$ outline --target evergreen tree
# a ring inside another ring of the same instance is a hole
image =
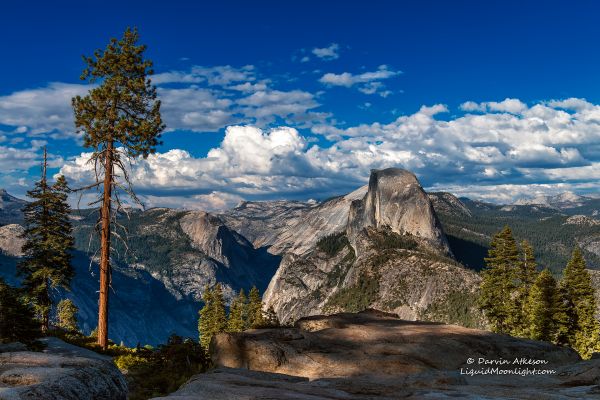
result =
[[[220,283],[217,283],[213,290],[206,285],[203,295],[204,306],[200,311],[200,316],[198,326],[201,345],[206,349],[208,349],[212,338],[215,334],[226,331],[227,325],[227,321],[225,311],[225,307],[222,290]]]
[[[214,324],[214,319],[212,315],[213,293],[211,289],[207,284],[204,289],[202,298],[204,304],[202,308],[199,312],[199,323],[198,321],[199,338],[201,345],[207,350],[212,336],[210,333]]]
[[[488,255],[485,259],[486,267],[482,273],[482,281],[480,289],[479,306],[484,312],[494,332],[503,333],[509,333],[513,330],[512,315],[517,312],[513,299],[514,292],[517,286],[518,272],[520,263],[519,252],[510,228],[506,226],[492,238]]]
[[[511,333],[516,336],[528,337],[529,323],[525,308],[527,304],[530,291],[537,277],[537,265],[534,254],[534,249],[527,240],[523,240],[520,245],[521,250],[520,261],[516,275],[516,283],[514,298],[514,309],[509,318],[509,322]]]
[[[227,324],[227,332],[242,332],[245,327],[245,312],[247,300],[243,289],[240,289],[239,294],[232,301],[230,306],[228,319]]]
[[[533,246],[526,240],[522,240],[521,245],[522,255],[519,273],[519,277],[520,285],[524,287],[526,292],[532,287],[537,278],[537,264],[535,259]]]
[[[251,328],[259,328],[264,326],[265,322],[263,312],[263,306],[262,299],[260,295],[259,291],[254,285],[249,292],[248,301],[248,326]]]
[[[165,127],[162,121],[160,111],[160,102],[157,98],[157,92],[148,76],[152,74],[152,61],[143,58],[146,46],[138,44],[139,36],[137,30],[128,28],[120,40],[111,39],[105,50],[95,50],[93,57],[83,57],[86,65],[80,79],[95,85],[85,97],[77,96],[72,99],[76,126],[83,134],[84,146],[92,149],[90,161],[95,168],[96,182],[87,188],[99,188],[100,236],[100,279],[98,325],[98,344],[105,350],[108,343],[108,298],[111,272],[110,255],[113,218],[122,208],[118,191],[122,190],[135,201],[139,202],[132,189],[126,166],[127,159],[135,158],[141,155],[145,158],[150,154],[155,152],[155,148],[159,143],[160,134]]]
[[[560,300],[561,301],[557,287],[556,281],[548,269],[544,269],[538,276],[532,286],[527,299],[524,309],[525,309],[528,323],[527,336],[533,339],[555,342],[558,329],[558,325],[560,320],[558,316]]]
[[[67,331],[71,332],[75,332],[79,331],[78,326],[77,318],[78,308],[71,299],[63,299],[58,303],[56,315],[57,319],[57,326]]]
[[[213,309],[212,313],[214,320],[214,332],[217,333],[224,332],[227,327],[227,318],[226,314],[225,301],[223,296],[222,285],[218,282],[215,286],[213,293]]]
[[[72,236],[72,227],[69,219],[70,209],[67,200],[69,190],[65,178],[61,175],[52,186],[48,182],[46,176],[47,157],[45,148],[41,178],[27,194],[33,200],[23,208],[26,227],[23,236],[25,243],[22,250],[25,254],[23,259],[18,265],[18,272],[23,278],[23,286],[41,321],[42,332],[47,332],[49,325],[49,317],[52,304],[50,293],[51,289],[58,286],[68,289],[74,273],[71,263],[71,252],[74,246],[74,240]]]
[[[21,296],[18,289],[12,287],[6,284],[2,278],[0,278],[0,343],[21,342],[26,344],[30,344],[41,335],[40,327],[34,318],[34,312],[29,304],[21,300]]]
[[[600,347],[600,323],[595,317],[596,305],[596,301],[590,275],[586,268],[586,264],[580,249],[576,247],[573,252],[572,257],[563,272],[563,277],[561,283],[563,291],[566,315],[567,333],[567,342],[573,348],[584,358],[589,358],[593,352],[598,351]]]
[[[269,307],[265,313],[264,318],[265,322],[265,326],[271,328],[278,327],[280,326],[280,322],[272,306],[270,307]]]

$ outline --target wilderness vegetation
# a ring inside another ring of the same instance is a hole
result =
[[[597,304],[589,272],[579,247],[575,247],[571,257],[563,271],[562,277],[558,282],[547,268],[538,273],[533,247],[526,240],[517,245],[510,228],[506,226],[492,238],[486,260],[486,267],[482,272],[482,281],[480,289],[479,305],[494,332],[551,342],[555,344],[569,346],[574,349],[585,359],[590,358],[593,353],[600,351],[600,323],[595,316]]]
[[[70,190],[64,177],[58,177],[53,184],[47,181],[45,156],[40,179],[28,194],[32,200],[25,208],[24,256],[17,269],[24,282],[20,288],[11,287],[0,279],[0,343],[20,341],[36,349],[36,340],[44,335],[54,335],[70,343],[112,356],[115,363],[128,377],[132,400],[163,395],[176,389],[191,376],[210,367],[208,350],[212,337],[221,332],[241,332],[247,329],[280,326],[273,309],[265,310],[258,288],[253,287],[246,293],[242,288],[227,305],[220,282],[203,290],[203,306],[198,315],[198,340],[172,335],[166,343],[155,348],[148,346],[131,348],[113,343],[108,338],[108,289],[110,282],[110,267],[112,237],[120,237],[115,229],[118,216],[126,212],[119,200],[119,190],[137,200],[128,180],[124,163],[128,158],[145,157],[154,152],[164,126],[160,116],[160,103],[148,77],[152,72],[152,62],[143,58],[145,46],[137,44],[138,31],[128,29],[121,40],[113,39],[104,51],[98,49],[92,57],[84,58],[87,65],[81,78],[99,84],[86,96],[73,99],[77,127],[84,132],[84,145],[93,150],[91,161],[95,167],[96,181],[90,186],[82,189],[97,188],[99,209],[95,228],[99,229],[100,273],[101,279],[98,327],[90,336],[83,335],[78,329],[77,308],[72,299],[62,299],[55,304],[49,291],[59,286],[68,290],[73,274],[71,258],[75,240],[69,218],[71,212],[67,200]],[[572,347],[586,359],[600,349],[600,324],[595,317],[596,301],[581,249],[575,247],[559,279],[547,268],[540,271],[532,244],[526,241],[516,244],[511,228],[507,226],[493,236],[483,272],[478,303],[493,331]],[[379,263],[387,262],[394,253],[386,250],[399,248],[414,249],[419,245],[409,237],[384,234],[376,242]],[[331,257],[350,245],[345,234],[334,234],[321,239],[316,247]],[[158,265],[177,249],[164,249],[159,246],[148,246]],[[339,301],[354,301],[357,312],[369,302],[348,290]],[[358,292],[370,294],[376,291],[373,281],[365,280]],[[548,230],[547,235],[559,235]],[[190,246],[183,240],[181,246]]]
[[[121,201],[121,196],[126,195],[135,202],[140,203],[132,188],[125,163],[141,155],[144,159],[154,152],[165,126],[162,121],[160,110],[161,103],[157,98],[157,90],[149,78],[153,73],[151,60],[143,58],[147,46],[138,44],[139,37],[137,29],[127,29],[121,39],[112,39],[104,50],[96,50],[92,57],[83,57],[86,66],[81,75],[80,79],[96,85],[85,97],[77,96],[72,99],[76,128],[83,133],[84,146],[93,150],[89,161],[94,167],[95,181],[92,185],[81,189],[96,188],[98,192],[98,200],[89,205],[99,204],[99,219],[97,226],[100,232],[100,279],[98,325],[98,344],[105,349],[108,344],[108,301],[111,272],[111,237],[121,237],[117,228],[116,217],[119,212],[126,212]]]
[[[579,243],[587,243],[586,239],[600,235],[600,225],[565,224],[566,216],[551,209],[539,208],[535,210],[528,206],[515,206],[510,212],[502,211],[500,206],[477,207],[477,203],[465,199],[465,204],[473,214],[466,218],[460,214],[442,211],[437,213],[454,252],[460,255],[460,261],[473,269],[480,270],[485,264],[484,260],[491,237],[505,226],[510,226],[515,237],[524,238],[533,246],[537,261],[546,267],[556,276],[561,273],[571,256],[572,249]],[[600,265],[600,258],[592,252],[581,249],[587,261],[592,265]]]

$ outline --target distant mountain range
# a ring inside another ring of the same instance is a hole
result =
[[[518,240],[527,239],[534,245],[539,263],[558,273],[564,266],[574,245],[579,244],[583,249],[590,268],[600,270],[600,199],[568,193],[525,200],[509,205],[498,205],[456,197],[449,193],[425,193],[411,173],[401,170],[374,171],[369,184],[351,193],[322,202],[283,201],[245,202],[226,212],[211,213],[160,208],[132,212],[129,218],[121,217],[120,222],[128,228],[127,246],[116,240],[113,264],[115,269],[111,305],[110,337],[130,345],[163,342],[172,331],[184,336],[197,336],[197,315],[204,286],[222,281],[227,299],[241,288],[256,286],[266,293],[264,299],[285,323],[309,314],[374,307],[395,312],[406,318],[430,319],[476,326],[482,321],[474,306],[473,293],[480,279],[474,270],[481,270],[491,236],[507,224],[511,226]],[[56,292],[56,296],[72,297],[79,307],[82,327],[87,334],[96,326],[97,269],[93,262],[98,245],[92,230],[98,217],[95,211],[83,210],[73,212],[77,250],[75,257],[76,276],[71,293]],[[17,285],[15,265],[20,255],[21,209],[26,202],[0,190],[0,276]]]
[[[535,205],[549,207],[559,209],[564,209],[577,208],[587,204],[592,203],[596,200],[599,200],[595,204],[600,205],[600,199],[595,199],[591,197],[580,196],[572,192],[567,191],[553,196],[544,195],[540,195],[528,198],[522,198],[515,202],[514,205]]]
[[[557,274],[564,268],[575,245],[579,245],[583,250],[590,269],[600,269],[600,222],[598,218],[600,210],[600,199],[574,195],[570,193],[545,197],[547,204],[537,204],[540,199],[532,200],[533,204],[500,205],[456,197],[448,193],[430,193],[429,196],[440,219],[454,254],[461,263],[478,270],[483,267],[488,245],[493,235],[506,225],[511,227],[517,240],[527,240],[534,246],[538,263],[549,268]]]

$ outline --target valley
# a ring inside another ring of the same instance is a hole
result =
[[[439,321],[482,328],[481,315],[472,307],[479,278],[476,272],[482,268],[491,236],[507,224],[513,228],[517,240],[527,238],[534,246],[539,263],[558,273],[562,270],[575,243],[581,244],[590,269],[600,268],[600,225],[595,218],[600,208],[600,199],[564,196],[559,203],[499,205],[455,197],[449,193],[425,193],[415,180],[413,189],[401,190],[413,178],[399,170],[393,170],[390,176],[372,176],[372,182],[346,195],[320,202],[283,201],[245,202],[230,210],[218,213],[157,208],[144,211],[134,210],[118,219],[128,240],[114,242],[115,252],[112,292],[110,338],[128,345],[162,343],[171,332],[187,337],[197,337],[197,316],[204,286],[222,282],[226,299],[230,299],[239,289],[256,285],[283,322],[290,323],[303,316],[344,311],[354,312],[371,307],[395,313],[404,318]],[[71,298],[78,304],[82,331],[87,334],[95,328],[97,275],[94,261],[98,244],[93,233],[97,215],[91,210],[75,210],[73,217],[77,250],[75,258],[76,275],[72,292],[55,294]],[[0,275],[12,284],[18,283],[14,267],[18,260],[22,217],[19,210],[25,202],[3,191],[0,212],[0,248]]]

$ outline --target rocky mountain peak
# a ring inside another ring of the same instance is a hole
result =
[[[389,168],[381,170],[372,170],[369,181],[368,190],[362,199],[352,201],[348,219],[347,232],[350,241],[366,227],[388,228],[393,232],[401,234],[410,234],[425,240],[435,248],[449,253],[449,247],[446,239],[428,196],[423,189],[415,175],[407,170],[396,168]]]
[[[26,241],[21,237],[24,232],[24,228],[17,224],[10,224],[8,225],[0,226],[0,252],[1,252],[10,256],[18,257],[23,255],[22,248]]]
[[[458,198],[451,193],[443,192],[433,192],[427,194],[436,212],[442,212],[453,215],[471,217],[472,214],[468,207]]]
[[[589,200],[590,198],[582,196],[570,191],[566,191],[555,195],[546,195],[540,194],[530,198],[522,198],[513,203],[516,205],[539,205],[559,209],[563,209],[576,207]]]
[[[11,195],[4,189],[0,189],[0,225],[15,224],[21,223],[23,219],[22,216],[21,210],[27,203],[26,201],[15,197]]]
[[[185,214],[180,220],[180,225],[183,231],[189,238],[194,246],[210,257],[229,267],[231,260],[229,250],[241,250],[237,247],[252,249],[252,246],[245,238],[228,228],[219,217],[202,211],[192,211]]]

